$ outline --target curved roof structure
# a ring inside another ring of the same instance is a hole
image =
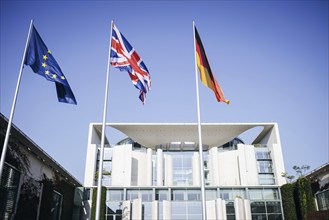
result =
[[[198,123],[107,123],[107,126],[117,129],[143,146],[154,149],[157,146],[163,144],[177,142],[190,142],[199,143],[198,134]],[[244,132],[255,127],[263,127],[262,131],[258,135],[253,142],[253,144],[257,144],[272,130],[276,123],[202,123],[202,139],[203,145],[208,145],[209,148],[222,145],[230,141]],[[102,124],[100,123],[94,123],[94,127],[100,135]]]

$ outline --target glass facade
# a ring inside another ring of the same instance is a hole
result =
[[[192,172],[192,158],[193,152],[187,151],[181,151],[179,152],[165,152],[163,153],[169,155],[172,157],[172,161],[173,167],[172,166],[173,178],[173,185],[176,186],[189,186],[193,185]]]
[[[191,187],[186,188],[178,187],[163,189],[157,187],[128,189],[130,187],[122,189],[108,189],[106,202],[107,208],[107,219],[121,219],[122,215],[122,207],[123,201],[127,200],[142,199],[142,213],[143,219],[152,219],[152,201],[158,201],[158,218],[162,220],[163,214],[163,201],[171,201],[171,219],[202,219],[201,202],[201,194],[200,189]],[[273,219],[278,220],[282,219],[281,203],[279,191],[277,187],[267,188],[259,188],[255,187],[251,188],[246,188],[242,187],[238,188],[215,188],[206,188],[206,200],[214,200],[220,198],[226,201],[226,207],[227,219],[235,219],[235,211],[234,202],[235,198],[239,198],[248,199],[250,202],[252,219],[258,220],[259,219],[269,220]]]
[[[170,213],[171,219],[202,219],[201,200],[201,193],[200,188],[193,186],[193,155],[198,151],[194,149],[196,145],[192,143],[188,150],[183,149],[185,145],[181,143],[162,145],[163,166],[162,170],[164,178],[168,167],[172,168],[172,186],[157,186],[157,175],[158,169],[157,165],[158,157],[157,150],[152,150],[152,186],[146,187],[125,187],[118,189],[110,187],[111,183],[111,176],[103,177],[103,184],[109,186],[107,192],[107,208],[106,213],[107,219],[123,219],[123,205],[124,201],[132,201],[136,199],[141,199],[142,203],[142,219],[152,219],[152,209],[153,201],[157,201],[157,213],[158,219],[163,219],[164,213],[164,208],[168,210],[168,206],[164,207],[164,201],[170,201]],[[278,220],[282,219],[281,202],[278,187],[269,187],[275,184],[273,164],[270,151],[266,145],[258,145],[254,147],[257,170],[255,174],[258,174],[259,187],[247,187],[243,186],[219,187],[211,186],[211,181],[208,177],[211,167],[209,163],[209,151],[204,149],[205,172],[204,170],[206,185],[206,200],[213,201],[219,198],[225,201],[227,219],[236,219],[234,202],[236,198],[246,199],[250,201],[251,215],[254,220],[262,219],[267,220],[274,219]],[[237,151],[237,144],[243,144],[243,141],[237,139],[226,144],[218,148],[218,153],[225,151]],[[111,172],[112,168],[112,149],[106,149],[108,150],[104,157],[104,169]],[[132,150],[134,151],[147,153],[146,148],[128,139],[124,139],[120,144],[132,144]],[[165,161],[169,158],[169,166]]]

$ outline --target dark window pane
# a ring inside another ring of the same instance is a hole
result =
[[[266,215],[267,214],[252,214],[252,220],[267,220]]]
[[[263,202],[251,202],[251,213],[266,213],[265,207],[265,203]]]
[[[283,219],[281,214],[269,214],[268,216],[268,220],[282,220]]]
[[[266,202],[267,208],[267,213],[281,213],[281,209],[280,202]]]
[[[235,214],[234,203],[232,202],[230,202],[226,204],[226,210],[227,214]]]

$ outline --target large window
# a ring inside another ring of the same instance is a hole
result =
[[[261,173],[273,173],[272,165],[272,161],[257,161],[258,168],[258,172]]]
[[[107,190],[107,194],[106,199],[108,201],[122,201],[123,199],[123,190]]]
[[[173,154],[169,153],[172,157],[173,169],[173,185],[176,186],[186,186],[193,185],[192,168],[192,158],[193,152],[185,152],[183,151],[179,153],[178,152],[172,153]]]
[[[168,190],[156,190],[155,200],[159,201],[168,200]]]
[[[172,203],[171,210],[171,214],[172,220],[192,219],[197,219],[195,220],[202,219],[202,217],[201,202],[185,201],[173,201]]]
[[[317,201],[319,210],[329,210],[329,189],[326,190],[321,192],[318,192],[316,195],[316,197]]]
[[[270,152],[266,145],[262,145],[259,147],[257,147],[256,146],[255,151],[257,162],[259,182],[260,185],[274,185],[275,183],[274,172]]]

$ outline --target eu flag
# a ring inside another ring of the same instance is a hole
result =
[[[73,104],[77,104],[76,100],[67,80],[53,56],[51,52],[47,47],[41,38],[34,26],[32,26],[29,43],[26,53],[24,64],[30,66],[34,72],[44,77],[51,82],[55,82],[57,91],[58,101],[61,102]]]

